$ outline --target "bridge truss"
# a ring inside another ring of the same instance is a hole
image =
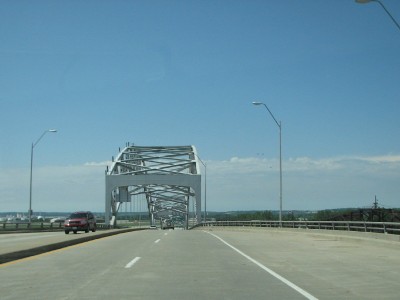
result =
[[[164,219],[179,216],[184,219],[186,229],[190,222],[195,223],[201,222],[201,176],[199,160],[194,146],[132,146],[128,144],[119,153],[112,163],[111,168],[107,168],[106,174],[105,219],[106,224],[115,226],[118,210],[122,203],[134,201],[135,196],[145,196],[152,224],[158,219]],[[192,205],[192,215],[189,213]]]

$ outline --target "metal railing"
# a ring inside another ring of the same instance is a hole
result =
[[[380,233],[391,234],[400,234],[400,223],[390,222],[374,222],[352,221],[282,221],[282,228],[293,228],[314,229],[337,230]],[[227,226],[250,227],[259,227],[280,228],[280,221],[252,220],[254,221],[208,221],[197,226]]]
[[[1,232],[10,231],[22,231],[26,230],[31,231],[38,231],[53,230],[55,231],[64,230],[64,223],[60,223],[40,222],[34,222],[30,223],[26,222],[3,222],[5,223],[0,223],[0,234]],[[102,223],[97,223],[96,225],[97,229],[108,229],[111,227]]]
[[[391,234],[395,234],[400,235],[400,223],[394,222],[374,222],[352,221],[281,221],[282,228],[291,228],[333,230],[368,232]],[[37,222],[28,223],[14,222],[7,222],[5,223],[0,223],[0,232],[11,231],[21,231],[26,230],[30,231],[51,230],[63,230],[63,223]],[[252,221],[207,221],[191,227],[192,228],[204,226],[225,226],[248,227],[275,228],[280,228],[280,221],[254,220]],[[102,223],[97,223],[97,229],[108,229],[111,227]]]

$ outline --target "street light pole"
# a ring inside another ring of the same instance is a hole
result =
[[[31,148],[31,155],[30,174],[30,188],[29,207],[28,215],[29,219],[29,224],[31,224],[32,212],[32,180],[33,162],[33,151],[35,146],[36,146],[46,133],[51,132],[53,132],[54,133],[58,131],[54,129],[50,129],[43,132],[43,133],[35,143],[32,143]]]
[[[363,4],[369,3],[371,2],[375,2],[379,3],[384,10],[388,15],[400,31],[400,26],[399,24],[390,13],[383,4],[380,0],[355,0],[356,3]]]
[[[280,163],[279,161],[280,173],[280,200],[279,219],[279,224],[281,228],[282,226],[282,125],[281,121],[278,122],[270,110],[265,103],[259,102],[252,102],[254,106],[255,105],[263,105],[267,110],[277,125],[279,129],[279,157]]]

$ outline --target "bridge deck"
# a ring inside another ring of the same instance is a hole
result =
[[[363,234],[358,237],[314,231],[291,231],[261,228],[220,228],[200,228],[190,231],[176,230],[172,231],[150,230],[123,234],[40,256],[0,265],[0,276],[2,283],[2,299],[19,299],[30,296],[35,297],[44,296],[55,299],[62,294],[65,299],[107,299],[111,297],[123,299],[129,295],[129,299],[185,299],[189,298],[224,299],[303,299],[310,295],[309,299],[399,299],[400,257],[400,242],[375,239]],[[31,282],[31,286],[41,286],[42,290],[26,290],[24,282]],[[75,278],[74,274],[84,274],[88,267],[91,275],[86,278]],[[299,288],[300,292],[288,285],[285,280]],[[60,240],[69,237],[60,232]],[[41,234],[35,234],[36,242]],[[0,235],[1,246],[4,237]],[[43,236],[43,241],[51,239]],[[58,289],[53,290],[54,283]]]

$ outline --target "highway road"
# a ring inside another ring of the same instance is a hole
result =
[[[3,254],[12,253],[23,250],[46,246],[46,245],[65,244],[72,244],[75,240],[77,244],[81,239],[93,239],[105,236],[117,234],[129,230],[143,230],[140,228],[138,229],[121,229],[99,230],[94,233],[85,234],[84,232],[79,232],[76,234],[71,234],[67,235],[62,231],[52,231],[48,232],[44,231],[43,232],[19,233],[8,233],[0,234],[0,264],[3,263],[1,258]],[[44,250],[38,250],[39,254]],[[59,247],[54,247],[57,248],[62,247],[62,245]]]
[[[0,299],[226,299],[399,299],[400,291],[400,243],[334,235],[259,229],[236,229],[211,228],[192,230],[149,230],[126,233],[95,240],[35,256],[0,265]]]

